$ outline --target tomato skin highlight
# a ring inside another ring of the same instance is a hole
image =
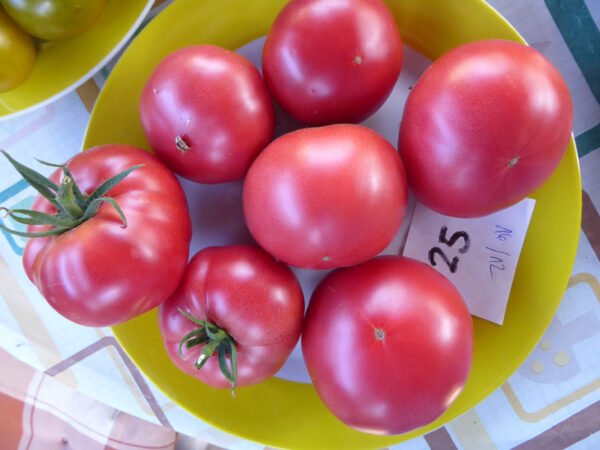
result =
[[[293,0],[284,7],[277,17],[267,37],[263,50],[262,64],[263,74],[269,90],[278,104],[298,121],[311,126],[339,123],[357,123],[363,121],[377,110],[389,95],[400,74],[403,56],[402,41],[393,16],[387,6],[380,0]]]
[[[360,431],[375,434],[400,434],[428,424],[442,415],[460,393],[469,375],[473,352],[473,323],[466,304],[451,282],[428,265],[410,258],[389,255],[377,257],[362,264],[333,271],[319,285],[311,298],[302,330],[302,349],[306,366],[319,396],[329,410],[345,424]]]
[[[299,283],[291,270],[258,247],[246,245],[233,245],[220,247],[208,247],[197,253],[190,261],[188,268],[178,289],[159,309],[159,325],[167,352],[174,363],[184,372],[211,386],[218,388],[231,388],[231,384],[222,374],[216,357],[210,357],[200,370],[193,365],[200,355],[202,346],[197,346],[190,349],[183,348],[183,360],[178,353],[179,341],[198,326],[179,312],[178,308],[201,320],[207,320],[222,328],[234,339],[237,350],[238,371],[237,386],[241,387],[261,382],[275,374],[282,366],[297,343],[300,336],[304,311],[304,297]]]
[[[152,309],[167,299],[178,285],[187,265],[192,229],[185,195],[177,179],[155,156],[139,148],[118,144],[109,144],[86,150],[76,155],[67,164],[75,180],[84,194],[88,194],[108,178],[134,165],[143,164],[106,194],[116,200],[127,220],[127,226],[123,229],[121,217],[110,204],[102,204],[94,216],[75,228],[53,237],[32,238],[26,244],[23,256],[25,272],[51,306],[61,315],[80,325],[99,327],[117,325]],[[54,215],[57,209],[39,194],[34,201],[32,209]],[[49,226],[28,226],[29,233],[47,230]],[[59,183],[60,168],[49,178]]]
[[[171,53],[160,62],[144,85],[139,107],[142,126],[150,146],[169,168],[181,176],[200,183],[220,183],[242,179],[256,155],[272,140],[275,127],[275,115],[272,100],[258,70],[245,58],[231,51],[213,45],[197,45],[181,48]],[[183,147],[176,145],[178,139],[184,143]]]
[[[248,171],[243,188],[243,200],[244,216],[251,234],[262,247],[277,258],[294,266],[313,269],[323,269],[356,264],[377,255],[392,241],[402,223],[408,200],[408,188],[402,162],[393,146],[377,133],[363,126],[343,124],[303,129],[284,135],[272,142],[259,156]]]
[[[561,161],[571,138],[573,106],[567,85],[558,71],[548,60],[533,48],[514,42],[499,40],[485,40],[461,45],[444,54],[427,69],[408,96],[399,132],[398,149],[405,163],[410,185],[418,200],[439,213],[459,217],[477,217],[487,215],[514,204],[531,194],[549,178]]]

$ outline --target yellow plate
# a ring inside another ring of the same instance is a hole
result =
[[[135,32],[152,6],[155,0],[107,0],[101,15],[91,28],[82,34],[69,39],[42,43],[37,46],[36,61],[32,72],[24,83],[9,91],[0,93],[0,120],[11,118],[49,103],[75,89],[91,77],[116,54]]]
[[[311,385],[273,378],[261,384],[237,390],[233,399],[229,391],[212,389],[183,374],[170,362],[161,342],[155,311],[113,328],[115,335],[136,364],[154,383],[177,403],[201,419],[232,434],[270,446],[289,448],[381,448],[431,431],[470,409],[499,387],[522,363],[541,337],[551,321],[566,287],[576,252],[581,216],[581,184],[576,150],[572,139],[564,160],[549,181],[534,194],[537,202],[515,277],[504,325],[500,326],[475,318],[475,351],[471,375],[463,393],[440,420],[406,435],[382,437],[360,433],[345,426],[326,410]],[[284,0],[176,0],[138,36],[115,67],[96,103],[85,138],[84,147],[107,143],[120,142],[148,148],[138,117],[138,102],[143,84],[157,63],[174,49],[187,45],[209,43],[235,49],[267,33]],[[432,60],[459,43],[486,38],[501,38],[524,42],[517,32],[482,0],[388,0],[405,42]]]

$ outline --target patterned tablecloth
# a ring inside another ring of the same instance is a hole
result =
[[[581,449],[600,448],[600,30],[600,0],[488,0],[530,43],[557,66],[568,83],[575,103],[574,134],[581,164],[583,205],[580,241],[572,275],[557,312],[546,333],[524,364],[494,393],[470,411],[437,431],[393,447],[400,449],[470,449],[543,448],[547,450],[569,447]],[[140,448],[173,448],[179,434],[179,447],[203,448],[217,446],[233,449],[257,449],[265,446],[227,435],[185,412],[162,394],[130,361],[108,328],[81,328],[56,315],[26,279],[20,261],[24,240],[4,233],[0,235],[0,362],[0,448]],[[79,151],[94,101],[119,56],[74,92],[45,107],[13,119],[0,122],[0,146],[24,162],[32,162],[35,155],[51,161],[63,161]],[[0,206],[21,207],[31,204],[34,192],[21,181],[5,161],[0,164]],[[150,13],[147,22],[171,2],[159,1]]]

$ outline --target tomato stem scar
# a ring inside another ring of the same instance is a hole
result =
[[[519,161],[519,157],[515,157],[511,159],[508,164],[510,168],[511,167],[513,166]]]
[[[385,331],[384,330],[379,328],[375,328],[374,332],[376,340],[384,340],[386,335]]]
[[[182,359],[185,359],[182,350],[184,346],[189,349],[199,345],[203,345],[200,355],[194,364],[197,370],[202,368],[208,359],[216,353],[221,371],[227,380],[231,383],[233,397],[237,379],[237,350],[233,338],[222,328],[206,320],[199,320],[178,307],[179,312],[199,326],[199,327],[182,337],[179,343],[179,354]],[[227,362],[227,356],[229,354],[231,370],[229,368]]]
[[[175,139],[175,144],[178,150],[183,154],[190,150],[191,147],[188,144],[183,138],[182,136],[177,136]]]

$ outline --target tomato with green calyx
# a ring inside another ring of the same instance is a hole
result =
[[[113,326],[153,309],[168,298],[178,285],[187,265],[191,235],[191,223],[185,195],[177,179],[159,159],[145,150],[120,144],[110,144],[83,151],[58,168],[50,178],[46,178],[4,154],[25,179],[40,193],[34,201],[31,210],[15,209],[2,211],[15,221],[28,225],[26,232],[11,230],[15,234],[31,238],[24,248],[23,261],[25,272],[51,306],[69,320],[85,326]]]
[[[284,264],[277,261],[259,247],[246,245],[232,245],[220,247],[208,247],[196,254],[191,260],[180,285],[173,295],[159,307],[159,325],[167,352],[178,368],[205,383],[216,388],[232,388],[256,384],[272,376],[281,368],[295,346],[300,336],[304,311],[304,297],[299,283],[291,270]]]
[[[90,28],[99,17],[104,7],[105,0],[0,0],[0,2],[8,14],[30,35],[47,40],[55,40],[69,38],[80,34]]]
[[[2,8],[0,8],[0,92],[11,90],[26,80],[33,68],[35,60],[36,54],[32,39],[29,35],[19,28],[17,24],[10,18]]]

